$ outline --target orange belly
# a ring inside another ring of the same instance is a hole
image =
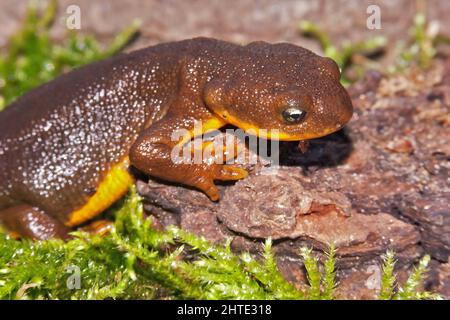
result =
[[[90,197],[87,203],[82,207],[71,213],[69,219],[65,224],[70,227],[78,225],[96,216],[105,210],[124,195],[128,191],[130,186],[133,184],[134,180],[128,170],[129,164],[128,157],[125,160],[113,166],[104,178],[100,183],[94,195]]]

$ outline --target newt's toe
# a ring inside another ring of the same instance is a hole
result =
[[[230,180],[239,180],[248,177],[248,173],[247,170],[229,165],[224,165],[221,169],[220,174],[219,172],[219,177],[216,178],[219,180],[225,180],[223,181]]]

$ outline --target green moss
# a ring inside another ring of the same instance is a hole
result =
[[[303,21],[300,25],[300,30],[304,35],[312,37],[318,41],[322,49],[324,55],[331,58],[336,61],[342,71],[342,84],[347,85],[361,78],[369,68],[379,69],[379,65],[370,59],[365,59],[363,64],[357,63],[353,58],[358,55],[368,56],[383,49],[387,43],[386,38],[378,36],[354,43],[345,43],[341,46],[337,46],[333,44],[329,36],[320,28],[315,24],[309,21]],[[437,56],[437,47],[441,44],[450,44],[450,37],[439,32],[437,25],[429,23],[424,12],[419,12],[414,16],[413,25],[409,31],[410,37],[407,41],[400,41],[395,44],[395,63],[386,69],[391,73],[397,73],[413,66],[417,66],[424,69],[430,67],[433,59]],[[356,77],[349,79],[345,73],[351,66],[356,73]]]
[[[342,72],[341,82],[345,85],[347,85],[359,78],[364,74],[366,67],[356,63],[352,58],[357,55],[369,55],[382,49],[383,49],[386,43],[386,38],[379,36],[366,40],[353,43],[349,42],[345,43],[341,46],[335,46],[328,35],[319,27],[315,24],[309,21],[302,21],[300,24],[300,29],[301,33],[317,40],[321,46],[324,56],[331,58],[338,64]],[[352,80],[348,78],[345,72],[351,65],[359,73],[357,78]]]
[[[406,69],[412,66],[417,66],[421,68],[427,68],[431,66],[432,61],[435,57],[437,53],[437,47],[441,44],[450,44],[450,38],[439,32],[439,28],[436,24],[428,23],[425,12],[418,12],[414,18],[413,25],[410,31],[410,39],[406,42],[399,42],[396,47],[396,60],[394,66],[390,67],[388,71],[395,73]]]
[[[327,300],[332,300],[335,296],[335,289],[337,285],[336,276],[336,259],[335,254],[336,256],[336,250],[333,243],[329,248],[328,252],[326,254],[327,258],[324,264],[324,274],[322,278],[322,287],[323,285],[322,299]]]
[[[224,245],[213,245],[204,239],[174,227],[159,232],[151,227],[151,219],[144,219],[141,199],[133,189],[130,194],[113,209],[116,217],[112,232],[105,236],[95,236],[80,232],[73,232],[74,239],[66,242],[55,240],[37,242],[11,240],[5,233],[0,233],[0,299],[93,299],[116,298],[153,299],[157,298],[174,299],[333,299],[336,285],[335,272],[335,250],[332,246],[323,265],[313,255],[311,249],[301,248],[301,254],[310,286],[304,290],[297,289],[284,278],[279,271],[272,251],[271,240],[266,240],[259,258],[246,253],[236,254],[231,251],[230,242]],[[385,267],[383,278],[393,279],[382,283],[388,287],[381,292],[390,292],[381,298],[408,299],[428,299],[439,297],[419,289],[427,265],[423,260],[405,285],[394,295],[395,278],[392,263]],[[72,275],[69,268],[79,268],[81,288],[69,290],[67,283]]]
[[[395,257],[393,251],[389,250],[383,257],[383,261],[384,261],[382,269],[381,288],[379,296],[380,300],[388,300],[392,298],[395,290],[396,280],[394,273],[395,263]]]

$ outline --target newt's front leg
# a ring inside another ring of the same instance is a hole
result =
[[[175,116],[168,116],[164,119],[142,132],[130,150],[130,160],[132,165],[149,175],[168,181],[182,184],[196,188],[204,192],[211,200],[216,201],[220,199],[220,193],[214,181],[219,181],[237,180],[245,178],[248,174],[246,170],[231,165],[219,164],[209,159],[201,159],[204,161],[199,162],[192,158],[189,163],[177,161],[173,156],[175,147],[178,150],[192,139],[210,130],[222,127],[226,123],[212,116],[202,123],[201,131],[194,130],[195,119],[184,118]],[[185,132],[181,139],[173,139],[179,135],[173,133],[178,130],[183,130],[180,132]]]

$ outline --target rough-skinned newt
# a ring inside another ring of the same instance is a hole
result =
[[[134,180],[129,171],[130,165],[150,176],[199,189],[213,200],[218,200],[220,195],[214,181],[221,180],[238,180],[246,177],[247,171],[233,166],[213,163],[189,164],[172,162],[170,155],[173,147],[180,143],[171,139],[173,131],[182,128],[192,133],[195,121],[203,121],[203,131],[220,128],[228,124],[263,135],[260,129],[279,130],[278,140],[302,141],[330,134],[345,125],[352,116],[352,105],[346,90],[340,85],[340,71],[334,61],[319,56],[306,49],[288,43],[270,44],[257,41],[244,46],[206,38],[197,38],[183,41],[161,44],[91,64],[68,73],[27,93],[0,113],[0,220],[13,234],[36,239],[66,236],[71,227],[81,224],[100,213],[125,194]],[[193,134],[182,143],[193,138]],[[275,138],[265,134],[265,138]]]

